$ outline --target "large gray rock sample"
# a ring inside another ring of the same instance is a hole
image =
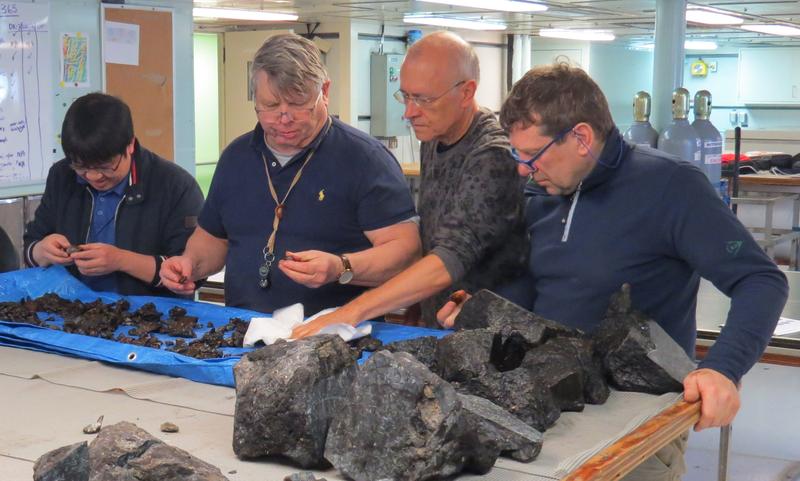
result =
[[[454,386],[461,393],[470,394],[488,399],[542,432],[552,426],[560,415],[560,409],[547,385],[529,369],[520,367],[521,359],[508,370],[503,370],[509,367],[496,365],[497,359],[506,356],[502,352],[509,346],[503,346],[502,335],[488,328],[481,328],[459,331],[439,340],[436,352],[436,365],[439,375]],[[521,344],[514,344],[513,349],[521,349],[520,353],[507,356],[523,358],[528,350]]]
[[[235,409],[233,447],[235,454],[243,459],[267,456],[284,456],[305,468],[329,466],[324,457],[325,440],[332,417],[342,409],[342,405],[350,402],[345,396],[355,372],[355,363],[349,347],[340,337],[332,335],[320,335],[290,343],[280,342],[246,354],[234,367],[237,399]]]
[[[481,466],[492,466],[496,460],[498,454],[509,457],[521,462],[530,462],[537,457],[542,447],[542,434],[538,431],[500,407],[488,400],[477,396],[459,394],[458,396],[462,404],[465,422],[473,429],[476,446],[481,446],[486,458],[482,460],[480,450],[473,455],[473,470],[480,471]]]
[[[35,463],[33,468],[34,472],[33,477],[34,481],[89,481],[89,465],[88,442],[83,442],[61,447],[42,455]]]
[[[358,481],[369,481],[387,479],[398,481],[425,480],[451,476],[466,469],[481,473],[488,471],[502,451],[521,460],[530,460],[537,455],[541,445],[541,435],[498,407],[486,401],[460,396],[452,386],[433,373],[409,354],[378,351],[360,368],[349,393],[350,402],[334,420],[329,431],[325,455],[345,476]]]
[[[524,336],[526,341],[532,345],[538,345],[555,336],[572,336],[579,335],[580,331],[560,324],[537,315],[518,305],[486,289],[482,289],[465,302],[454,323],[455,329],[469,329],[488,328],[495,331],[500,330],[503,326],[514,325]]]
[[[697,367],[683,349],[655,322],[631,307],[630,286],[625,284],[619,292],[613,296],[604,320],[594,335],[597,350],[601,353],[606,374],[613,386],[621,390],[661,394],[668,392],[680,392],[683,388],[682,382],[685,376]]]
[[[571,344],[559,342],[555,338],[541,346],[528,351],[523,361],[522,366],[537,377],[539,382],[548,388],[561,411],[582,411],[584,407],[584,375],[582,367],[577,358],[577,354]]]
[[[180,449],[168,445],[131,423],[122,422],[109,426],[105,426],[89,446],[89,464],[90,472],[89,481],[227,481],[218,468],[199,459]]]
[[[521,420],[539,431],[544,431],[553,426],[559,417],[561,411],[550,389],[534,374],[524,366],[510,371],[502,372],[494,372],[462,382],[452,382],[453,386],[461,393],[482,397],[493,402]]]

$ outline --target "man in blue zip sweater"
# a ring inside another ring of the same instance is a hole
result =
[[[730,424],[739,408],[738,382],[764,352],[789,293],[786,279],[715,192],[701,171],[691,164],[655,150],[627,144],[614,125],[604,94],[584,71],[564,65],[535,68],[517,82],[501,110],[500,120],[519,156],[518,174],[529,178],[527,224],[531,234],[530,257],[527,276],[501,290],[501,294],[540,315],[592,333],[602,319],[612,294],[624,283],[630,283],[633,306],[654,319],[694,358],[696,333],[695,306],[700,277],[706,278],[732,299],[726,325],[702,362],[684,381],[686,401],[702,400],[701,417],[694,430]],[[685,436],[644,462],[625,480],[677,480],[684,473]],[[452,324],[452,302],[440,311],[439,320]]]
[[[25,261],[28,266],[64,265],[75,276],[95,291],[111,291],[129,295],[175,295],[160,285],[159,268],[165,257],[181,254],[194,229],[203,203],[202,193],[195,179],[181,167],[160,157],[141,146],[135,138],[131,110],[121,99],[101,93],[91,93],[77,99],[67,110],[62,127],[61,138],[65,158],[53,165],[49,172],[41,203],[24,233]]]

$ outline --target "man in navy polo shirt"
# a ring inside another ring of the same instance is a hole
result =
[[[202,192],[193,177],[183,169],[140,146],[134,135],[131,113],[127,105],[119,99],[102,93],[91,93],[76,100],[67,111],[62,127],[61,140],[66,158],[54,164],[48,175],[46,188],[33,221],[28,224],[24,238],[26,264],[32,266],[65,265],[77,277],[94,290],[136,295],[174,295],[160,286],[159,269],[164,257],[181,253],[196,224],[203,201]]]
[[[233,141],[221,155],[195,235],[190,238],[183,256],[167,259],[160,272],[165,285],[181,294],[191,293],[196,287],[195,281],[225,268],[226,305],[268,312],[300,301],[308,314],[343,303],[399,272],[419,255],[420,241],[413,202],[400,165],[380,142],[328,115],[329,80],[316,45],[294,33],[271,36],[256,53],[250,73],[258,122],[254,130]]]

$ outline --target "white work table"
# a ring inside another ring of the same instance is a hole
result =
[[[235,391],[231,388],[209,385],[171,377],[114,367],[96,362],[0,346],[0,404],[3,408],[3,427],[0,431],[0,479],[6,481],[31,480],[34,461],[47,451],[95,437],[82,433],[82,428],[104,414],[104,424],[109,425],[123,420],[133,422],[153,435],[218,467],[232,481],[277,480],[303,469],[271,460],[246,462],[237,459],[232,450],[232,440]],[[558,480],[557,467],[572,469],[601,449],[674,402],[679,395],[654,396],[635,393],[613,392],[608,402],[600,406],[587,406],[584,413],[564,413],[554,427],[546,432],[543,450],[536,462],[524,464],[501,457],[491,472],[482,476],[463,474],[458,480]],[[180,428],[180,433],[168,434],[158,431],[164,421],[175,422]],[[342,479],[334,469],[316,474],[330,481]]]

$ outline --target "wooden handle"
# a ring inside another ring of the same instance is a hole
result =
[[[691,403],[681,400],[668,407],[624,437],[591,458],[565,477],[561,481],[606,481],[617,480],[631,471],[643,461],[694,425],[700,418],[700,402]]]

